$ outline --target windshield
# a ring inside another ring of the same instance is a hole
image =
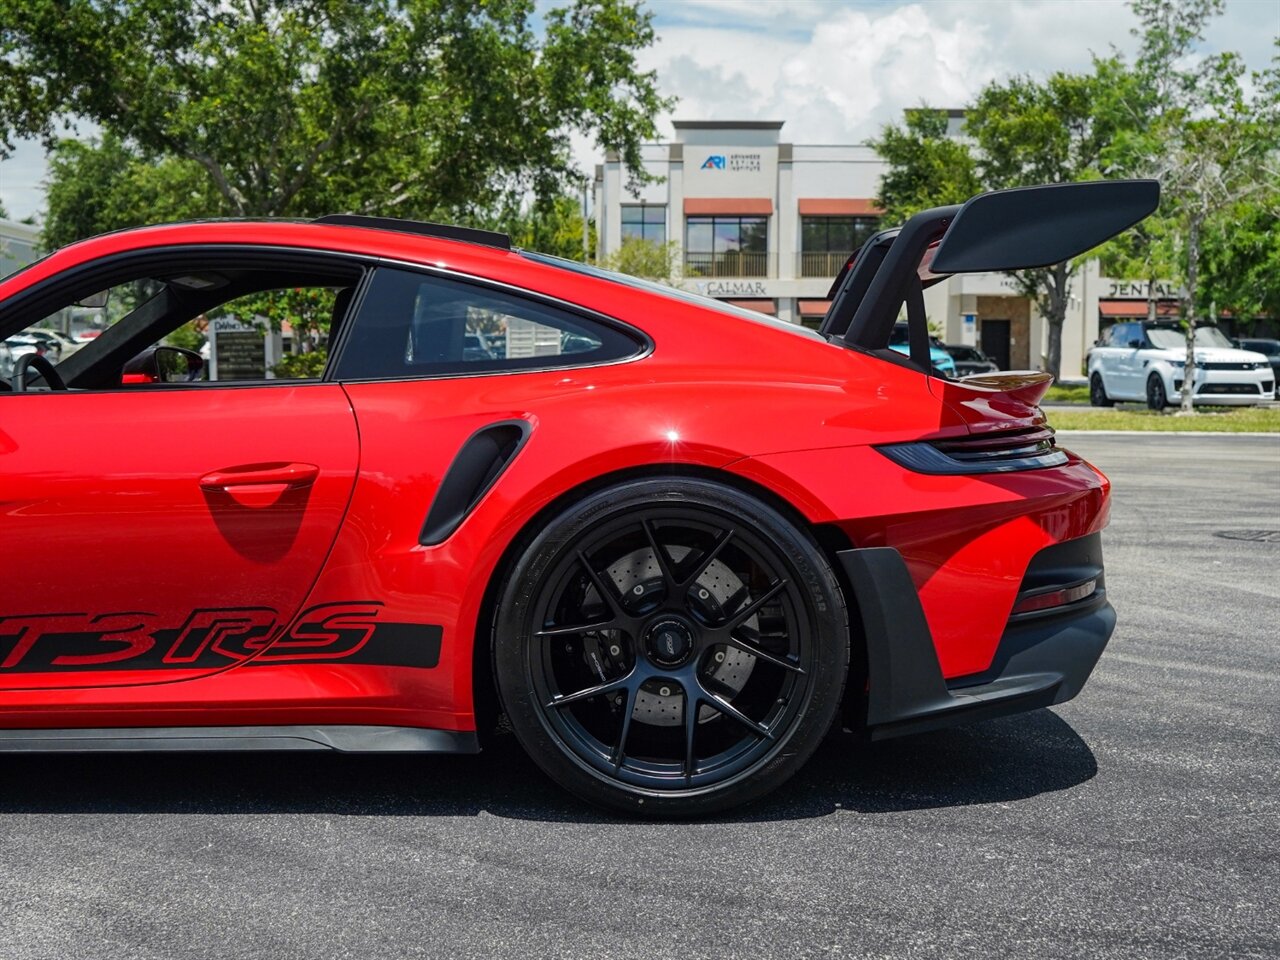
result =
[[[1149,340],[1154,347],[1160,349],[1181,349],[1185,347],[1185,336],[1180,330],[1169,328],[1148,328],[1147,335]],[[1202,347],[1232,347],[1230,340],[1215,326],[1199,326],[1195,332],[1195,345]]]
[[[739,307],[725,301],[636,277],[607,270],[577,261],[573,261],[544,254],[521,250],[520,255],[537,262],[643,290],[702,307],[709,307],[734,316],[822,342],[827,340],[816,332],[806,327],[751,310]]]

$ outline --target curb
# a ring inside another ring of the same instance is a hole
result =
[[[1056,430],[1056,435],[1068,435],[1085,434],[1107,436],[1175,436],[1198,437],[1270,437],[1280,439],[1280,432],[1200,431],[1146,430],[1096,430],[1063,428]]]

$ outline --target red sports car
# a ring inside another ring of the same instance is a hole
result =
[[[761,796],[796,772],[835,722],[878,738],[1062,702],[1079,692],[1113,629],[1098,538],[1108,511],[1108,480],[1059,446],[1037,405],[1049,381],[1042,373],[941,380],[930,366],[922,288],[949,273],[1038,266],[1078,254],[1150,213],[1159,192],[1152,182],[1105,182],[986,194],[874,236],[840,274],[820,333],[655,284],[514,249],[501,234],[355,216],[304,222],[199,222],[122,231],[68,246],[0,283],[0,339],[95,307],[104,333],[56,365],[35,353],[23,356],[0,398],[0,519],[5,555],[0,621],[0,750],[287,750],[475,752],[501,712],[534,760],[558,783],[594,802],[647,815],[701,815]],[[910,356],[886,348],[903,307],[913,335]],[[326,362],[299,363],[315,345],[327,346]],[[217,340],[205,358],[197,331]]]

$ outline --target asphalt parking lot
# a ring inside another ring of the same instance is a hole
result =
[[[1280,530],[1280,438],[1063,435],[1063,441],[1109,472],[1116,486],[1112,523],[1105,537],[1109,587],[1121,624],[1092,681],[1077,700],[1052,710],[865,747],[833,737],[801,776],[759,806],[717,822],[666,825],[618,820],[577,803],[548,784],[507,736],[481,757],[387,758],[295,755],[0,757],[0,958],[673,957],[1276,957],[1280,945],[1280,541],[1224,539],[1217,532]]]

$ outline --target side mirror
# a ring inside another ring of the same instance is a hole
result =
[[[196,352],[182,348],[170,346],[155,347],[154,355],[160,382],[194,382],[201,379],[204,367],[203,358]]]
[[[1140,339],[1132,339],[1128,341],[1128,347],[1132,349],[1141,349],[1144,342]]]
[[[201,379],[205,363],[198,353],[181,348],[168,346],[157,346],[143,351],[128,362],[122,372],[122,385],[156,383],[194,382]]]

